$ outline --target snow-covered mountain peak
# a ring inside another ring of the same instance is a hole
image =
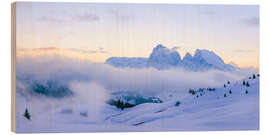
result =
[[[159,69],[162,69],[167,68],[171,66],[175,66],[177,65],[181,62],[181,58],[178,52],[174,50],[167,48],[164,46],[160,44],[158,44],[153,50],[148,60],[148,65],[151,66],[155,67]]]
[[[192,56],[188,51],[184,57],[183,56],[183,61],[187,60],[191,60],[192,58]]]
[[[205,71],[211,69],[215,69],[225,71],[231,71],[237,68],[229,64],[225,64],[221,57],[220,57],[212,51],[211,51],[204,49],[201,50],[199,49],[196,50],[194,55],[193,56],[189,53],[187,52],[182,61],[181,57],[177,50],[173,49],[170,49],[161,44],[159,44],[155,47],[154,47],[149,57],[147,58],[139,58],[133,57],[129,58],[125,57],[112,57],[107,59],[106,62],[107,63],[114,66],[119,67],[141,68],[152,67],[158,69],[180,68],[182,68],[193,71]]]
[[[151,54],[153,54],[154,56],[154,54],[158,55],[167,54],[176,53],[180,56],[178,52],[174,49],[170,49],[161,44],[159,44],[154,48],[153,49],[153,50]],[[150,56],[151,58],[151,55]]]
[[[166,48],[164,45],[160,44],[159,44],[152,50],[157,50]]]
[[[207,63],[213,65],[214,65],[220,68],[225,64],[223,60],[217,55],[212,51],[207,50],[203,49],[202,50],[198,49],[195,52],[195,53],[193,58],[197,60],[203,60]]]

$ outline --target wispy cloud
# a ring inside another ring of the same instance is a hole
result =
[[[109,52],[102,50],[104,49],[100,50],[100,48],[96,50],[85,50],[73,48],[67,48],[69,49],[64,49],[66,50],[78,52],[83,53],[91,54],[104,53],[102,54],[106,53],[110,53]]]
[[[241,22],[248,26],[259,26],[260,21],[259,17],[253,17],[249,18],[246,18],[241,20]]]
[[[76,48],[65,48],[49,47],[44,47],[40,48],[19,48],[20,51],[53,51],[58,50],[69,51],[82,53],[89,54],[106,54],[110,52],[104,50],[104,48],[101,48],[101,47],[95,50],[78,49]]]
[[[242,53],[246,53],[255,52],[252,50],[235,50],[235,52]]]
[[[135,15],[133,14],[128,13],[115,9],[109,9],[108,12],[111,16],[112,15],[113,18],[119,21],[125,22],[133,20],[134,22]]]
[[[72,19],[79,21],[99,21],[100,19],[100,17],[98,15],[90,13],[86,13],[84,14],[78,14],[74,16],[73,17]]]
[[[203,9],[202,7],[202,12],[204,15],[211,16],[211,17],[216,15],[216,13],[214,9],[209,7],[204,7]]]
[[[52,50],[56,50],[61,48],[53,47],[42,47],[40,48],[18,48],[18,50],[23,51],[32,51],[30,50],[36,51],[40,51],[45,50],[43,51],[49,50],[47,51]]]
[[[48,22],[61,23],[64,21],[62,20],[61,19],[50,16],[43,16],[39,18],[39,20],[45,22],[43,21]]]
[[[104,50],[104,48],[103,47],[99,47],[99,50]]]
[[[66,21],[73,21],[71,20],[80,22],[85,21],[99,21],[100,19],[100,17],[98,15],[90,13],[83,13],[83,14],[67,15],[63,15],[64,18],[56,17],[50,15],[46,16],[43,16],[38,19],[39,21],[44,22],[60,23],[62,23]],[[62,19],[66,18],[65,19],[65,20]]]

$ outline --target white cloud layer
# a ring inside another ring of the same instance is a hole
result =
[[[210,70],[205,72],[191,72],[180,69],[161,70],[157,70],[152,68],[138,69],[122,68],[116,68],[106,64],[98,63],[92,63],[88,61],[82,61],[74,59],[67,58],[59,56],[42,56],[38,57],[28,57],[18,58],[17,63],[17,80],[30,76],[36,80],[42,81],[53,80],[60,82],[60,84],[65,84],[73,87],[78,85],[69,85],[75,82],[93,82],[97,83],[106,89],[110,92],[117,91],[132,91],[139,92],[145,94],[155,94],[160,92],[169,91],[173,91],[186,92],[189,88],[210,87],[214,87],[222,85],[225,82],[229,80],[232,81],[241,79],[244,77],[255,71],[247,70],[240,70],[236,72],[226,72],[214,70]],[[82,83],[81,85],[83,86],[86,84]]]

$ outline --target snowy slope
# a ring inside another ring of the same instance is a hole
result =
[[[170,130],[254,130],[259,128],[259,79],[248,79],[250,86],[248,87],[243,85],[242,81],[236,82],[232,84],[226,84],[226,88],[224,87],[216,88],[215,91],[209,91],[206,89],[202,92],[198,92],[198,94],[193,95],[185,96],[181,98],[173,98],[161,104],[145,104],[139,105],[119,115],[112,117],[111,121],[119,123],[125,123],[131,125],[146,127],[157,127],[164,128]],[[179,100],[181,105],[175,105]],[[233,93],[229,94],[230,89]],[[248,90],[248,93],[246,94],[245,90]],[[226,94],[226,97],[223,95]]]
[[[44,106],[42,110],[32,115],[33,119],[32,121],[27,121],[24,117],[17,114],[17,132],[73,132],[122,131],[185,131],[208,130],[259,130],[259,77],[254,78],[247,78],[244,80],[224,82],[224,85],[214,89],[204,88],[198,89],[194,89],[194,95],[187,90],[186,94],[178,93],[162,93],[156,97],[160,98],[164,102],[160,103],[148,103],[140,104],[134,107],[122,110],[110,105],[105,104],[98,111],[89,109],[89,106],[85,105],[75,105],[71,104],[67,105],[56,104],[56,109],[50,110],[47,105],[39,104],[39,106]],[[23,101],[17,100],[18,103]],[[245,81],[245,85],[243,85],[243,81]]]

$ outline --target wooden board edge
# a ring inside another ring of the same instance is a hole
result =
[[[12,3],[11,4],[11,130],[12,132],[16,132],[16,2]]]

